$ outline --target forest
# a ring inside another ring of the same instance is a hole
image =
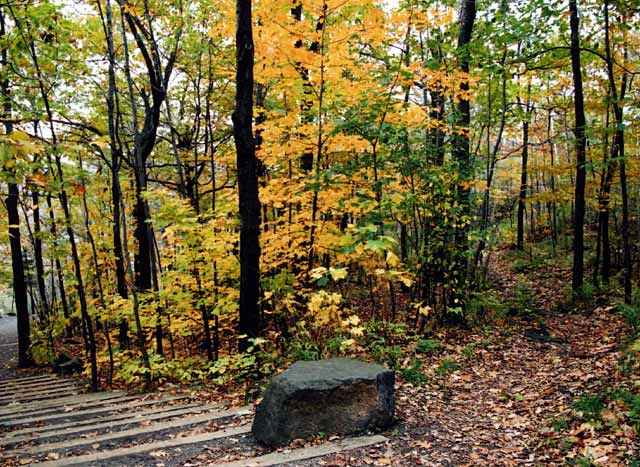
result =
[[[598,333],[609,322],[621,323],[614,341],[625,398],[603,397],[603,405],[625,399],[628,426],[640,428],[640,396],[634,395],[640,339],[640,296],[637,291],[640,225],[640,0],[397,0],[78,0],[12,0],[0,3],[0,171],[2,192],[0,289],[17,317],[20,367],[54,364],[62,355],[80,356],[93,389],[116,387],[153,388],[166,382],[211,384],[224,393],[238,390],[252,398],[263,380],[291,362],[350,355],[390,366],[414,389],[444,378],[470,362],[480,345],[469,336],[503,338],[515,329],[544,344],[576,337],[544,326],[546,317],[583,316],[581,332]]]

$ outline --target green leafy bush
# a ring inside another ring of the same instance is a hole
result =
[[[402,369],[400,372],[403,379],[410,383],[414,385],[418,385],[423,384],[427,381],[427,377],[423,374],[421,370],[422,366],[422,362],[418,359],[414,359],[408,367]]]
[[[514,294],[510,301],[510,310],[513,314],[524,315],[532,314],[537,312],[537,307],[535,304],[535,295],[533,291],[527,283],[523,281],[519,281],[515,285],[513,289]]]
[[[566,430],[570,427],[570,422],[568,418],[561,416],[557,417],[556,417],[551,420],[551,424],[555,432],[562,432]]]
[[[442,349],[442,345],[440,341],[436,339],[419,339],[416,344],[416,352],[422,354],[429,354],[434,353]]]
[[[602,396],[598,394],[592,395],[585,395],[573,403],[574,408],[582,419],[586,421],[599,421],[601,418],[601,413],[604,407],[604,401]]]
[[[398,345],[387,345],[383,339],[371,346],[371,353],[377,363],[388,366],[393,369],[399,369],[403,353],[402,348]]]
[[[640,334],[640,302],[635,303],[630,305],[628,304],[621,304],[617,306],[618,311],[622,316],[625,321],[631,330],[634,336]]]
[[[614,398],[623,402],[627,406],[628,410],[627,417],[630,424],[636,432],[640,432],[640,396],[632,393],[626,390],[619,390],[614,393]]]
[[[440,363],[440,365],[436,368],[435,372],[441,376],[445,376],[451,373],[460,369],[461,365],[457,362],[449,358],[444,358]]]
[[[466,313],[468,320],[478,322],[489,319],[503,319],[507,313],[508,308],[502,301],[496,291],[490,290],[483,290],[483,291],[471,293],[467,302]]]

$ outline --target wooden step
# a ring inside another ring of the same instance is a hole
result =
[[[194,402],[194,404],[174,405],[169,405],[162,407],[153,408],[145,410],[122,413],[85,419],[34,427],[30,427],[13,431],[7,433],[6,436],[19,436],[23,435],[28,436],[35,435],[42,433],[73,427],[82,427],[80,426],[101,422],[122,420],[136,416],[146,414],[160,413],[181,408],[186,408],[200,405]]]
[[[205,423],[224,418],[234,416],[247,415],[251,413],[250,407],[243,407],[238,409],[232,409],[224,411],[207,413],[201,415],[186,417],[175,420],[167,421],[157,424],[92,436],[88,438],[76,438],[54,443],[43,444],[32,447],[24,447],[8,452],[15,454],[34,454],[41,453],[104,442],[124,438],[128,438],[162,431],[173,428],[178,428]]]
[[[136,400],[127,404],[115,405],[79,411],[73,411],[41,416],[37,416],[25,419],[12,420],[4,422],[0,425],[9,426],[18,426],[28,424],[46,422],[58,419],[70,419],[78,416],[91,415],[108,412],[114,412],[143,406],[159,404],[179,400],[187,399],[187,396],[177,396],[173,397],[161,399]]]
[[[26,387],[28,388],[19,388],[7,391],[0,395],[0,404],[10,402],[19,399],[29,399],[29,397],[35,397],[52,393],[58,393],[67,390],[67,391],[74,390],[80,390],[81,388],[77,383],[69,381],[71,382],[57,383],[54,385],[50,385],[34,388]]]
[[[107,399],[102,399],[81,403],[73,403],[54,406],[50,406],[45,408],[20,412],[16,412],[8,415],[0,416],[0,425],[7,420],[17,420],[23,418],[27,418],[48,415],[62,412],[69,413],[75,410],[79,410],[100,407],[106,405],[126,402],[139,399],[139,396],[126,396],[122,397],[119,397]]]
[[[83,403],[120,397],[126,394],[120,391],[115,392],[96,393],[84,394],[58,399],[53,401],[22,402],[0,408],[0,417],[2,417],[13,414],[39,410],[52,407],[59,407],[66,404]]]
[[[25,384],[13,386],[7,386],[0,389],[0,395],[7,395],[16,391],[32,391],[40,389],[46,389],[54,386],[70,384],[71,383],[76,384],[80,381],[73,379],[56,379],[58,380],[48,381],[36,382],[32,384],[25,383]]]
[[[40,467],[64,467],[72,465],[85,464],[90,463],[97,466],[102,461],[114,459],[131,455],[143,454],[149,452],[161,449],[166,449],[193,444],[197,444],[218,439],[245,434],[251,432],[251,424],[238,427],[190,436],[181,437],[172,439],[112,450],[100,451],[89,454],[77,456],[65,457],[58,460],[30,464],[30,465]]]
[[[36,381],[41,381],[50,380],[54,381],[60,379],[54,375],[38,375],[36,376],[27,377],[21,378],[15,378],[0,382],[0,388],[4,388],[8,386],[14,386]]]
[[[217,467],[263,467],[276,466],[281,464],[311,459],[337,453],[365,447],[389,441],[385,436],[375,435],[377,436],[365,436],[354,438],[349,438],[339,441],[323,444],[316,446],[291,450],[283,452],[274,452],[266,455],[219,464],[213,464]]]
[[[158,450],[165,450],[187,445],[204,443],[222,438],[246,434],[250,432],[251,428],[249,424],[235,428],[231,428],[217,431],[139,445],[125,448],[103,451],[77,456],[67,457],[57,460],[30,464],[37,467],[64,467],[72,465],[85,464],[97,465],[101,462],[133,455],[138,455]],[[213,467],[266,467],[275,466],[285,463],[297,462],[375,445],[389,441],[386,437],[379,435],[351,438],[306,448],[295,449],[285,452],[276,452],[269,454],[225,463],[207,464]]]
[[[179,416],[187,414],[219,409],[221,408],[221,404],[214,404],[204,405],[194,404],[179,405],[145,411],[123,414],[117,417],[110,417],[88,420],[86,424],[80,425],[76,422],[69,422],[64,428],[60,425],[49,426],[47,431],[38,432],[32,431],[25,435],[21,435],[14,436],[14,432],[6,433],[4,439],[0,439],[0,446],[11,445],[23,442],[37,441],[48,438],[66,436],[72,434],[98,430],[114,428],[120,426],[131,425],[149,421],[157,420]]]
[[[14,403],[19,402],[30,402],[47,400],[52,399],[57,399],[61,397],[71,396],[79,394],[79,390],[75,389],[55,389],[57,390],[52,390],[46,393],[22,396],[11,398],[0,399],[0,406],[7,406]]]

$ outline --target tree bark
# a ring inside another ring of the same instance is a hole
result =
[[[458,200],[462,208],[462,217],[470,218],[470,189],[467,183],[473,178],[470,148],[470,138],[468,133],[471,122],[470,100],[466,98],[460,98],[457,107],[457,123],[461,131],[453,139],[453,146],[452,155],[458,165],[461,181],[457,188]],[[471,53],[469,48],[476,16],[476,0],[461,0],[460,9],[459,30],[457,48],[458,67],[460,71],[468,76],[470,69],[470,63]],[[456,289],[455,297],[451,297],[454,301],[462,298],[467,276],[468,225],[464,222],[462,226],[457,227],[455,237],[457,259],[456,264],[458,283]],[[470,89],[469,82],[466,78],[460,86],[460,91],[465,93]]]
[[[620,178],[622,201],[622,229],[625,303],[630,304],[632,300],[632,256],[630,240],[630,229],[628,193],[625,154],[625,136],[623,116],[623,107],[621,103],[625,96],[627,84],[627,72],[622,75],[620,94],[616,85],[610,40],[609,5],[609,0],[604,0],[605,22],[605,53],[609,83],[609,91],[613,107],[615,130],[612,153],[617,152],[619,159]]]
[[[258,162],[256,157],[253,124],[254,51],[252,31],[252,0],[236,0],[236,66],[237,64],[235,109],[233,116],[234,137],[237,155],[237,169],[239,200],[240,234],[240,268],[239,349],[243,353],[250,345],[249,339],[258,337],[259,327],[260,249],[260,229],[261,213],[258,188]]]
[[[586,149],[585,128],[586,124],[581,66],[579,22],[576,0],[569,0],[571,39],[571,59],[574,88],[575,128],[576,174],[574,204],[574,225],[572,287],[575,293],[583,286],[584,278],[584,225],[585,219]]]
[[[109,61],[108,78],[109,86],[106,98],[108,118],[108,125],[111,162],[110,166],[111,174],[111,192],[113,215],[112,231],[113,235],[113,249],[115,264],[116,285],[118,294],[122,299],[127,299],[128,295],[121,234],[121,212],[121,192],[119,172],[123,156],[122,149],[118,136],[118,121],[119,103],[115,71],[116,65],[115,47],[113,36],[114,26],[111,0],[106,0],[104,16],[102,11],[101,2],[98,0],[98,7],[101,17],[107,45],[108,63]],[[129,349],[128,322],[124,317],[119,324],[118,342],[122,349]]]
[[[533,110],[530,104],[531,86],[530,81],[527,87],[527,98],[524,105],[526,118],[523,122],[523,128],[522,130],[523,140],[520,189],[519,191],[517,217],[517,241],[516,246],[518,251],[524,251],[524,237],[525,203],[528,187],[528,165],[529,143],[529,128],[531,115]],[[519,96],[517,101],[520,102]],[[530,229],[534,226],[530,225]]]
[[[516,248],[520,251],[524,251],[524,229],[525,207],[525,200],[527,195],[528,159],[529,122],[525,121],[523,124],[523,143],[522,156],[521,179],[518,201],[517,220],[517,241]]]
[[[18,208],[19,200],[19,191],[14,171],[8,171],[9,182],[6,203],[8,219],[13,278],[13,288],[17,319],[18,343],[18,368],[30,367],[34,364],[30,349],[31,344],[30,337],[29,311],[22,253],[19,212]],[[9,135],[13,132],[12,115],[12,102],[8,72],[9,65],[7,48],[3,48],[1,53],[2,69],[4,75],[2,83],[3,116],[4,120],[5,134]],[[6,35],[4,11],[0,10],[0,39]]]

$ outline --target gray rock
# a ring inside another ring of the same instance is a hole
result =
[[[330,435],[344,435],[387,428],[393,423],[395,405],[394,400],[394,372],[381,366],[348,359],[333,359],[311,362],[301,361],[294,364],[286,371],[274,377],[261,403],[257,407],[252,429],[253,434],[259,442],[273,447],[285,445],[295,439],[303,439],[321,434]]]

